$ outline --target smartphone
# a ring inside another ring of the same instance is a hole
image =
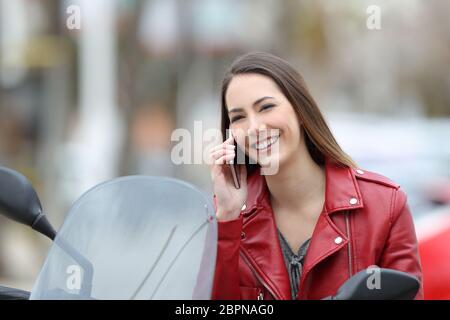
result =
[[[232,175],[233,181],[236,188],[236,189],[240,189],[239,177],[238,172],[236,168],[237,164],[237,145],[236,141],[234,141],[235,151],[235,158],[232,160],[228,162]]]

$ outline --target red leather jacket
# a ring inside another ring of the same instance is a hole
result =
[[[319,299],[335,294],[340,286],[352,275],[372,265],[407,272],[415,276],[422,282],[422,275],[415,230],[405,194],[398,185],[381,175],[367,171],[357,170],[346,167],[339,167],[326,160],[326,190],[324,207],[315,227],[305,259],[299,288],[298,299]],[[291,295],[289,278],[279,242],[268,190],[263,176],[256,172],[248,178],[248,196],[245,209],[238,219],[218,223],[218,249],[212,299],[290,299]],[[415,299],[423,299],[422,286]]]

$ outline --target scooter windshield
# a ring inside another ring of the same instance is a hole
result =
[[[129,176],[103,183],[91,189],[75,202],[68,214],[51,248],[32,291],[31,299],[210,299],[215,266],[217,243],[217,226],[213,207],[210,198],[191,185],[179,180],[163,177]]]

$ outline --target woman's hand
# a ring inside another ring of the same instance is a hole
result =
[[[240,185],[240,189],[237,189],[234,184],[229,162],[234,160],[236,152],[234,144],[234,140],[232,134],[230,137],[221,144],[213,148],[210,153],[211,163],[211,176],[213,184],[213,188],[217,201],[217,209],[216,216],[218,221],[225,221],[237,219],[242,209],[247,197],[247,174],[245,164],[241,164],[237,165],[237,169]]]

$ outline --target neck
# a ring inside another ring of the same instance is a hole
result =
[[[271,195],[272,208],[283,208],[292,212],[308,212],[308,207],[324,202],[325,198],[325,188],[326,184],[325,169],[320,166],[313,160],[305,147],[299,149],[298,153],[288,161],[282,165],[276,175],[269,175],[265,176],[266,182]]]

